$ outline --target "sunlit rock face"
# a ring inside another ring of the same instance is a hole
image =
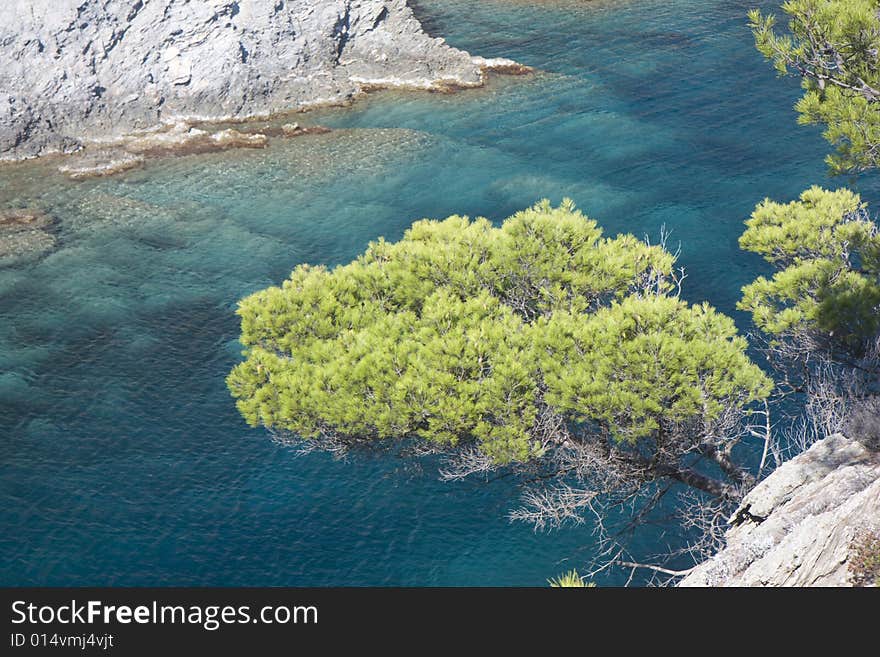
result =
[[[425,34],[405,0],[202,0],[5,0],[0,7],[0,160],[76,150],[89,140],[110,138],[180,120],[245,118],[348,99],[365,87],[443,88],[480,85],[485,69],[514,65],[506,60],[482,60]]]
[[[816,443],[806,451],[784,464],[751,491],[731,519],[731,527],[727,533],[727,547],[709,560],[699,565],[681,581],[680,586],[848,586],[852,584],[852,570],[849,563],[853,555],[853,544],[863,532],[876,532],[880,527],[880,454],[868,449],[859,442],[840,435],[833,435]]]

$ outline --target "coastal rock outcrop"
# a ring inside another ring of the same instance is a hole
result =
[[[782,465],[748,494],[730,520],[726,547],[709,560],[697,566],[679,582],[680,586],[852,586],[851,562],[855,541],[865,532],[875,535],[880,529],[880,454],[842,435],[833,435],[814,444],[809,449]]]
[[[404,0],[84,0],[6,0],[0,4],[0,155],[0,159],[15,159],[76,150],[89,141],[110,139],[180,121],[215,121],[256,117],[349,99],[366,87],[440,89],[481,85],[486,71],[525,72],[514,61],[480,59],[427,35]]]
[[[91,144],[78,152],[63,159],[58,170],[74,180],[112,175],[142,166],[148,159],[214,152],[240,148],[259,149],[269,146],[269,136],[289,138],[331,132],[328,128],[321,126],[301,126],[296,123],[279,126],[258,126],[248,125],[240,130],[231,128],[217,129],[203,123],[204,129],[196,127],[185,121],[180,121],[155,130],[133,133],[114,140],[105,139],[98,143]]]

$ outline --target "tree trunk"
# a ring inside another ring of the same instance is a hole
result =
[[[752,479],[750,474],[735,464],[730,458],[729,454],[713,445],[706,445],[701,451],[705,456],[717,464],[726,475],[739,484],[745,483]]]
[[[684,469],[668,464],[657,464],[652,467],[656,473],[662,476],[670,477],[687,485],[697,489],[701,490],[721,499],[732,499],[735,495],[735,488],[718,480],[701,474],[691,469]]]

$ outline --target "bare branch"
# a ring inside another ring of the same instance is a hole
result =
[[[647,569],[664,574],[670,575],[676,577],[682,577],[691,572],[693,568],[682,570],[673,570],[651,564],[646,564],[619,560],[615,560],[612,564],[635,569]]]
[[[474,446],[462,448],[455,452],[448,455],[440,471],[440,478],[444,481],[453,481],[479,474],[485,475],[498,469],[498,465],[488,456]]]

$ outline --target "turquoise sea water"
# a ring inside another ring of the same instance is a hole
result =
[[[80,182],[64,180],[47,162],[0,168],[0,207],[39,206],[56,218],[57,248],[44,257],[0,266],[0,585],[543,585],[546,578],[587,561],[595,549],[590,524],[546,535],[504,518],[517,499],[514,482],[441,484],[431,466],[391,457],[356,457],[342,463],[320,453],[299,457],[242,423],[225,388],[224,378],[239,356],[235,303],[246,293],[281,281],[298,262],[337,264],[353,258],[375,236],[397,239],[413,219],[463,213],[499,220],[542,197],[569,197],[610,231],[656,236],[664,223],[681,243],[686,295],[733,314],[739,287],[764,269],[759,260],[736,249],[743,219],[763,196],[786,200],[813,183],[829,184],[821,161],[826,149],[817,129],[797,127],[791,106],[799,91],[794,80],[779,81],[753,49],[744,16],[753,2],[710,0],[628,1],[420,0],[417,10],[430,31],[477,54],[512,57],[541,70],[532,78],[495,78],[487,88],[453,95],[378,93],[350,108],[324,111],[304,118],[336,129],[330,134],[274,141],[269,149],[167,159],[118,177]],[[635,550],[644,556],[663,549],[677,527],[661,523],[636,535]],[[867,178],[860,187],[867,200],[880,199],[875,182]],[[598,583],[620,584],[620,574],[610,573]]]

